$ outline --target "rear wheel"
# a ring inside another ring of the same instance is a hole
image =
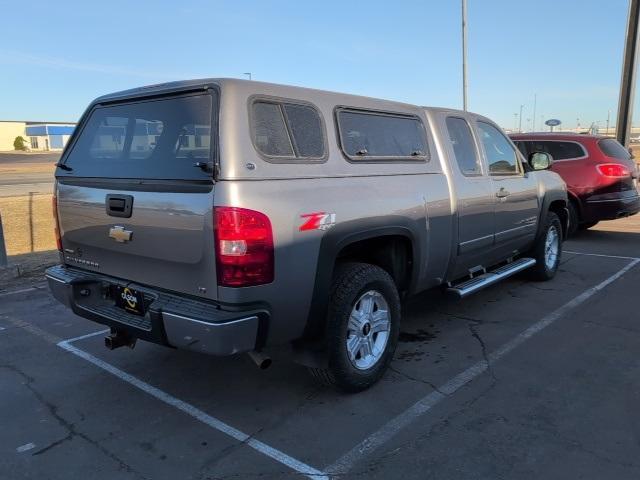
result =
[[[356,392],[366,389],[378,381],[388,367],[397,346],[400,316],[400,299],[393,279],[385,270],[373,265],[361,263],[347,263],[339,267],[331,288],[326,329],[326,345],[328,357],[328,367],[322,369],[314,368],[310,369],[312,374],[324,383],[347,392]]]
[[[550,280],[554,277],[559,266],[562,248],[562,226],[559,217],[553,212],[548,212],[542,229],[530,254],[536,260],[536,264],[530,271],[534,279],[542,281]]]

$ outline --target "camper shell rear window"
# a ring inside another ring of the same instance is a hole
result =
[[[210,178],[212,168],[199,168],[196,163],[213,164],[217,138],[213,116],[217,109],[217,94],[213,93],[191,94],[144,100],[138,100],[97,106],[90,113],[64,161],[65,165],[72,168],[69,174],[79,177],[169,179],[189,180]]]

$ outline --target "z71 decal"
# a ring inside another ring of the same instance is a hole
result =
[[[315,212],[314,213],[302,214],[300,217],[305,221],[299,226],[299,231],[320,230],[327,230],[335,225],[336,217],[335,213]]]

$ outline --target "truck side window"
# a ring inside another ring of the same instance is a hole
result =
[[[325,156],[325,142],[323,125],[318,111],[309,105],[280,102],[276,101],[258,100],[251,104],[251,119],[252,135],[255,148],[264,155],[275,160],[322,160]]]
[[[490,175],[513,175],[519,173],[519,165],[517,153],[505,136],[493,125],[483,122],[478,122],[479,131],[482,141],[487,159]]]
[[[348,109],[338,109],[337,115],[340,137],[341,147],[345,155],[352,161],[395,161],[399,160],[424,161],[428,160],[428,149],[425,131],[421,120],[417,116]]]
[[[474,140],[469,125],[465,119],[457,117],[447,117],[446,124],[450,141],[453,147],[455,158],[462,174],[468,176],[481,175],[482,173]]]

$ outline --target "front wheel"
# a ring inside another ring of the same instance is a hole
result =
[[[391,361],[397,345],[399,331],[400,311],[400,300],[394,281],[386,271],[374,265],[359,263],[346,263],[338,267],[331,289],[326,328],[326,345],[328,357],[328,367],[323,369],[314,368],[310,369],[312,374],[324,383],[347,392],[357,392],[368,388],[379,380]]]
[[[530,271],[534,279],[544,281],[552,279],[556,273],[560,263],[562,248],[562,226],[559,217],[553,212],[548,212],[544,222],[543,227],[530,254],[536,260],[536,264]]]

